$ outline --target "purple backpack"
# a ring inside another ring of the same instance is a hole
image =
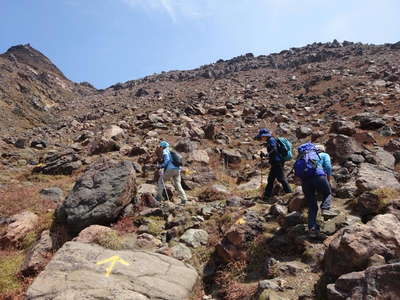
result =
[[[297,148],[299,154],[296,161],[294,165],[294,171],[296,176],[302,179],[311,178],[309,177],[326,175],[325,171],[324,171],[320,162],[320,158],[317,150],[314,144],[310,143],[305,143]]]

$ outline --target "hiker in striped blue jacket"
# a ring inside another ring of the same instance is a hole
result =
[[[165,141],[161,141],[159,145],[162,149],[162,162],[159,166],[159,171],[160,171],[157,189],[157,200],[160,201],[164,200],[163,196],[165,189],[165,182],[171,179],[179,195],[181,201],[180,205],[185,205],[187,201],[187,197],[185,192],[182,187],[181,182],[181,167],[174,165],[171,155],[171,152],[169,147],[169,143]]]

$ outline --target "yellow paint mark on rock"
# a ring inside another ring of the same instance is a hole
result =
[[[246,224],[246,220],[242,218],[240,218],[234,223],[239,225]]]
[[[118,262],[124,265],[128,265],[130,264],[118,256],[113,256],[109,258],[98,262],[95,264],[100,265],[110,263],[109,267],[106,268],[106,271],[105,276],[108,277],[111,273],[116,263]]]

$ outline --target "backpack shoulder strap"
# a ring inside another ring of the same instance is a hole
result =
[[[315,150],[316,154],[317,154],[319,159],[321,160],[320,153],[322,152],[318,150]]]

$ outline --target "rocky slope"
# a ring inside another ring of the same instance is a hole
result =
[[[394,299],[400,296],[396,282],[399,276],[400,242],[400,178],[398,164],[400,160],[400,44],[370,45],[334,41],[326,44],[318,43],[265,56],[245,55],[187,71],[172,71],[114,85],[104,90],[96,90],[88,83],[72,83],[42,54],[28,45],[13,47],[0,56],[0,104],[2,115],[0,122],[0,205],[1,267],[15,270],[0,278],[3,297],[37,299],[76,297],[97,300],[99,293],[107,299],[258,299]],[[341,214],[327,221],[319,217],[325,236],[315,240],[307,236],[303,196],[294,178],[289,178],[296,192],[283,196],[278,185],[272,203],[258,203],[266,177],[267,167],[258,154],[263,147],[252,139],[259,127],[267,127],[291,140],[295,146],[310,140],[325,144],[334,161],[334,206]],[[161,204],[154,200],[155,148],[161,138],[168,140],[185,158],[184,184],[191,200],[185,208],[176,204],[173,185],[166,185],[171,200]],[[117,265],[109,277],[104,276],[102,267],[95,264],[108,256],[117,256],[129,261],[129,266]],[[72,295],[65,286],[74,287],[76,294]],[[152,271],[154,265],[159,265],[161,269]]]
[[[2,116],[0,123],[0,133],[19,131],[23,129],[54,122],[57,117],[50,110],[55,109],[61,103],[70,103],[75,98],[87,93],[91,92],[95,89],[87,84],[76,84],[67,79],[63,74],[49,59],[29,45],[20,45],[12,47],[5,53],[0,55],[0,105]]]

